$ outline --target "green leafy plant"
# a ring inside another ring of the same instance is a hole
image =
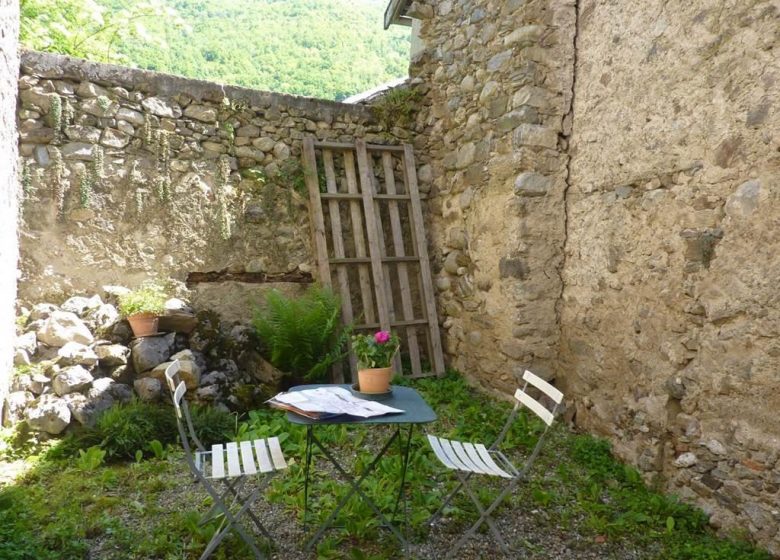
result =
[[[148,313],[159,315],[163,313],[165,309],[164,305],[167,297],[164,287],[155,282],[146,282],[136,289],[119,297],[119,310],[122,315],[126,317],[137,314],[144,313]]]
[[[159,460],[164,460],[167,456],[167,451],[165,446],[158,440],[154,438],[149,444],[149,448],[152,452],[155,458]],[[136,455],[137,458],[137,452]]]
[[[419,90],[401,87],[390,89],[370,106],[375,117],[385,130],[389,130],[396,126],[402,126],[410,123],[416,111],[423,96]]]
[[[94,471],[103,464],[107,452],[98,446],[91,446],[86,451],[82,449],[79,450],[79,456],[76,461],[77,467],[85,471]]]
[[[400,339],[396,334],[388,331],[379,331],[372,335],[359,334],[352,337],[352,348],[358,360],[359,367],[363,369],[372,368],[385,368],[391,365],[393,357],[400,347]]]
[[[258,309],[253,320],[253,325],[263,344],[265,356],[275,367],[296,377],[312,381],[326,379],[329,367],[344,357],[346,344],[350,329],[342,327],[340,323],[340,300],[327,288],[311,286],[301,298],[289,298],[274,289],[266,294],[266,305],[264,309]]]

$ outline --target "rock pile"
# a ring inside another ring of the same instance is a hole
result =
[[[156,401],[162,398],[166,389],[164,375],[166,367],[175,359],[181,362],[181,376],[195,398],[230,410],[249,404],[261,390],[261,384],[270,384],[269,392],[274,390],[282,375],[261,358],[247,327],[233,327],[226,333],[213,314],[202,314],[206,319],[201,326],[193,310],[183,300],[171,299],[166,303],[166,314],[160,321],[161,334],[135,339],[127,322],[120,318],[114,301],[126,289],[114,286],[105,286],[102,295],[71,297],[59,306],[49,303],[40,303],[23,312],[17,323],[18,332],[15,344],[15,373],[12,379],[11,391],[4,402],[2,420],[4,426],[12,426],[25,419],[32,430],[53,435],[62,434],[70,425],[92,425],[99,414],[117,403],[127,402],[136,397],[144,401]],[[242,368],[229,356],[235,356]]]

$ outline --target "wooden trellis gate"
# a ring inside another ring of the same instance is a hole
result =
[[[401,336],[403,360],[397,358],[396,371],[407,367],[413,377],[444,373],[444,364],[422,212],[412,147],[374,145],[358,139],[353,143],[319,142],[308,136],[303,143],[303,165],[309,197],[312,228],[320,283],[333,287],[342,300],[342,319],[345,324],[353,324],[356,331],[392,330]],[[356,363],[352,355],[350,359],[352,376],[356,380]]]

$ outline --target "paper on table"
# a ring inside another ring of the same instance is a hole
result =
[[[344,414],[364,418],[379,416],[392,413],[403,413],[403,410],[387,406],[378,402],[364,400],[356,397],[346,389],[339,387],[320,387],[318,388],[282,393],[277,395],[268,401],[269,404],[283,407],[288,406],[304,412],[313,413],[317,415],[335,415]]]

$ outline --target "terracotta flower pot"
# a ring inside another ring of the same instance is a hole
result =
[[[359,391],[365,393],[387,393],[390,389],[390,381],[392,377],[392,367],[379,368],[358,369],[358,381]]]
[[[158,330],[158,316],[151,313],[141,313],[126,317],[132,329],[134,336],[138,337],[151,336],[157,334]]]

